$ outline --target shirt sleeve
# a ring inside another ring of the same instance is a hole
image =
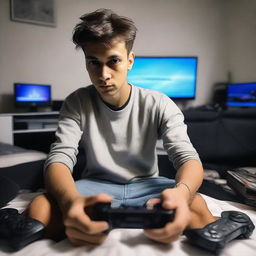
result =
[[[181,111],[177,106],[171,99],[164,95],[163,94],[161,100],[159,104],[159,108],[160,114],[159,112],[160,127],[159,125],[160,133],[160,137],[163,141],[164,148],[167,153],[170,160],[173,164],[175,169],[177,169],[184,163],[189,160],[196,160],[200,161],[199,155],[193,146],[191,142],[187,133],[187,127],[184,121],[184,117]]]
[[[60,111],[60,115],[57,130],[55,134],[56,139],[54,143],[51,145],[51,149],[49,153],[45,163],[44,168],[45,169],[51,164],[57,162],[65,164],[70,170],[72,173],[73,168],[76,163],[76,156],[78,153],[78,145],[82,135],[81,118],[81,110],[79,97],[74,93],[67,97]]]

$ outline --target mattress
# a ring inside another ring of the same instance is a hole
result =
[[[57,242],[47,239],[42,239],[31,244],[12,255],[19,256],[44,256],[48,255],[53,256],[78,256],[82,255],[91,256],[141,256],[145,255],[150,256],[167,256],[171,255],[176,256],[181,256],[185,255],[196,256],[200,255],[209,256],[214,254],[193,246],[188,243],[186,237],[182,236],[176,241],[169,245],[165,245],[153,242],[145,237],[142,230],[136,229],[117,229],[112,231],[111,231],[107,239],[103,244],[98,246],[88,245],[77,247],[72,246],[67,239]],[[220,216],[221,212],[227,210],[236,210],[241,211],[249,215],[249,216],[256,225],[256,213],[255,208],[242,204],[228,201],[223,201],[204,195],[202,195],[206,201],[211,212],[216,216]],[[241,240],[234,240],[227,245],[219,254],[221,256],[242,256],[240,255],[252,256],[256,256],[256,232],[255,230],[249,239]],[[5,207],[13,207],[22,212],[34,196],[39,195],[36,193],[24,193],[19,195]],[[12,253],[9,248],[8,248],[0,244],[0,256],[10,255]]]
[[[28,150],[23,148],[8,144],[0,142],[0,168],[8,167],[24,163],[36,161],[43,160],[47,157],[45,153],[33,150]]]

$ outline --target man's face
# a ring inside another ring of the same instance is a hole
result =
[[[110,103],[111,103],[111,98],[125,97],[122,95],[128,92],[127,88],[129,88],[127,81],[127,71],[132,68],[134,60],[134,55],[131,51],[128,55],[127,50],[125,46],[125,42],[120,40],[114,40],[110,45],[106,45],[102,43],[89,43],[83,48],[86,60],[86,67],[89,74],[91,80],[93,84],[103,99]]]

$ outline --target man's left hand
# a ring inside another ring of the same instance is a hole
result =
[[[149,238],[155,241],[163,243],[170,243],[177,240],[189,223],[191,219],[191,215],[188,203],[188,201],[184,195],[178,188],[173,188],[171,189],[165,189],[161,194],[161,199],[154,198],[149,200],[147,203],[147,205],[159,203],[160,202],[163,208],[167,210],[175,210],[175,216],[173,222],[167,223],[163,228],[157,229],[150,229],[144,230],[145,235]]]

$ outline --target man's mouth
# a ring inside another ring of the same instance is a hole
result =
[[[108,84],[104,85],[99,85],[99,89],[103,92],[106,91],[104,92],[111,91],[113,89],[114,85],[112,84]]]
[[[105,85],[100,85],[99,87],[104,89],[105,88],[109,88],[114,86],[111,84],[103,84]]]

